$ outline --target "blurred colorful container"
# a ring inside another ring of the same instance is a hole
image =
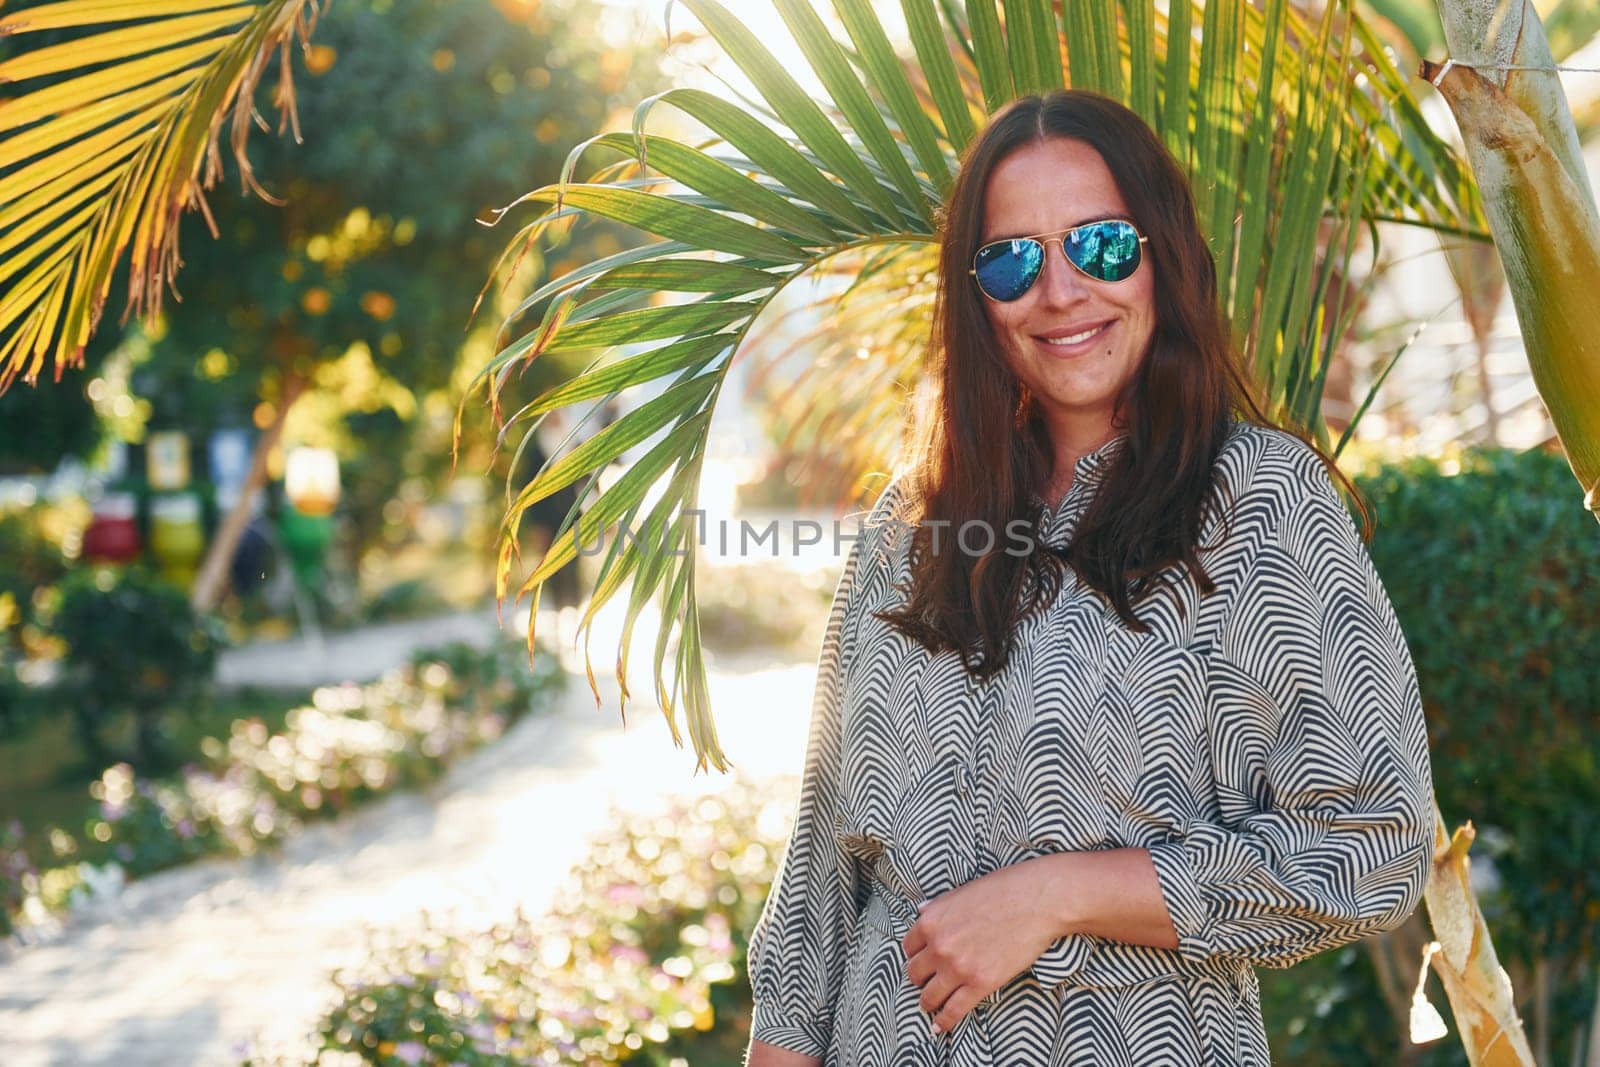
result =
[[[146,447],[147,480],[151,491],[162,492],[180,490],[188,486],[190,478],[189,445],[187,435],[181,431],[164,431],[150,434]]]
[[[92,518],[83,535],[82,552],[85,559],[94,562],[117,564],[127,564],[138,558],[142,548],[141,539],[137,523],[137,501],[131,493],[106,493],[95,503]]]
[[[202,523],[201,501],[196,495],[186,493],[157,496],[151,500],[150,531],[150,552],[163,576],[176,584],[186,587],[192,583],[205,548],[205,538]]]

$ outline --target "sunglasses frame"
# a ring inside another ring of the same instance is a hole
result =
[[[1141,246],[1149,239],[1139,231],[1137,226],[1131,219],[1109,218],[1097,220],[1061,230],[1032,235],[1003,238],[983,244],[973,253],[973,267],[968,272],[974,279],[978,289],[988,299],[1003,303],[1010,303],[1020,299],[1033,289],[1043,273],[1043,266],[1028,287],[1011,300],[1000,300],[987,292],[980,282],[976,281],[978,256],[993,246],[1021,240],[1033,240],[1040,244],[1047,260],[1048,244],[1053,240],[1061,247],[1062,256],[1077,272],[1094,281],[1103,284],[1117,284],[1130,279],[1137,270],[1122,279],[1111,281],[1096,277],[1077,264],[1065,251],[1064,239],[1067,235],[1094,226],[1109,223],[1125,223],[1133,229]],[[1141,247],[1140,263],[1143,259],[1143,251]]]

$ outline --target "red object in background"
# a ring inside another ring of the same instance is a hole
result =
[[[92,520],[83,535],[82,552],[85,559],[111,563],[128,563],[138,558],[142,548],[136,518],[136,503],[132,494],[112,493],[105,496],[96,503]]]

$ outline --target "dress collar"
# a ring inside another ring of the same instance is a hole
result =
[[[1080,485],[1091,486],[1100,484],[1109,463],[1121,450],[1128,440],[1129,433],[1124,431],[1091,452],[1079,457],[1075,462],[1072,484],[1055,511],[1059,512],[1064,509],[1067,501],[1078,493]],[[1045,500],[1033,491],[1029,497],[1036,506],[1045,506]]]

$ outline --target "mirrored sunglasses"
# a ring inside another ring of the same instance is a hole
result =
[[[1004,239],[987,244],[978,249],[970,271],[982,292],[993,300],[1007,302],[1019,299],[1033,286],[1042,273],[1045,260],[1045,245],[1050,240],[1058,238],[1067,261],[1080,272],[1097,281],[1118,282],[1133,276],[1141,260],[1141,246],[1146,240],[1131,222],[1124,220],[1102,220],[1055,233]]]

